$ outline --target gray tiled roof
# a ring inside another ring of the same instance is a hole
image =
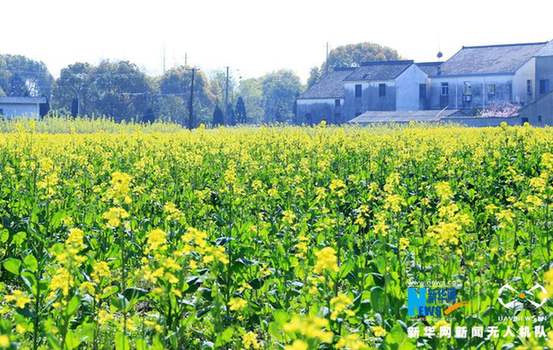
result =
[[[335,68],[335,70],[327,73],[322,76],[318,82],[306,90],[299,98],[302,99],[312,99],[335,98],[342,98],[344,95],[343,79],[350,75],[355,68]]]
[[[420,63],[416,63],[417,66],[424,72],[429,76],[436,75],[438,72],[438,67],[439,67],[444,63],[442,62],[422,62]]]
[[[404,123],[412,121],[427,122],[436,122],[441,120],[441,118],[450,116],[458,112],[457,110],[453,109],[451,110],[431,110],[409,111],[368,111],[353,119],[347,122],[353,124],[390,123]]]
[[[512,74],[532,57],[536,55],[540,50],[546,46],[547,42],[541,42],[539,43],[532,43],[482,46],[465,46],[447,61],[441,65],[441,75],[469,75],[492,74]]]
[[[413,60],[402,60],[400,61],[376,61],[364,63],[346,78],[345,81],[379,81],[392,80],[396,78],[404,71],[413,64]]]
[[[35,104],[46,103],[46,98],[44,97],[0,97],[0,104]]]

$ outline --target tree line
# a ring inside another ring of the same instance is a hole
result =
[[[50,113],[85,116],[108,116],[118,121],[129,120],[148,122],[159,120],[176,122],[187,126],[191,110],[194,124],[205,123],[216,125],[230,125],[252,123],[304,123],[295,116],[295,100],[305,88],[294,71],[284,69],[267,74],[258,78],[240,79],[231,75],[228,80],[228,99],[226,95],[227,77],[224,71],[205,72],[188,66],[178,66],[170,69],[160,76],[148,76],[134,63],[127,61],[103,61],[96,65],[78,62],[63,68],[58,78],[54,79],[44,63],[19,55],[0,55],[0,96],[43,96],[48,98]],[[335,67],[357,65],[364,61],[379,59],[383,60],[400,58],[395,50],[371,43],[362,43],[339,47],[331,51],[326,61],[319,67],[312,68],[307,87],[314,85],[326,71]]]

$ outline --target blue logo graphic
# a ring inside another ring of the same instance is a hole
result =
[[[427,287],[415,288],[409,287],[407,292],[408,296],[408,316],[413,317],[419,317],[432,316],[441,317],[444,304],[455,304],[457,299],[457,290],[454,288],[425,288]]]

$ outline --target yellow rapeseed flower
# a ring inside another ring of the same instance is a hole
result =
[[[260,349],[261,346],[258,341],[255,333],[250,331],[242,335],[242,343],[244,348],[247,349]]]
[[[98,261],[93,264],[93,270],[91,276],[93,281],[97,283],[103,278],[110,276],[111,273],[110,270],[108,263],[104,261]]]
[[[298,339],[297,339],[290,345],[286,345],[284,349],[285,350],[308,350],[308,345],[305,341]]]
[[[231,298],[228,305],[231,311],[239,311],[243,309],[247,306],[247,301],[241,298],[236,298]]]
[[[62,267],[57,270],[53,275],[49,285],[51,293],[55,293],[57,290],[61,290],[63,295],[66,296],[69,294],[69,290],[73,284],[73,278],[67,269]]]
[[[24,308],[27,304],[31,302],[31,300],[25,293],[20,290],[14,290],[12,293],[4,296],[4,300],[8,302],[15,302],[15,305],[19,308]]]
[[[130,202],[130,198],[128,194],[130,190],[130,184],[132,177],[125,173],[117,171],[112,174],[111,181],[111,193],[110,193],[113,198],[122,198],[128,203]]]
[[[333,320],[336,320],[338,316],[344,313],[348,316],[353,316],[355,313],[347,308],[352,304],[353,300],[352,298],[340,292],[338,295],[330,300],[331,312],[332,310],[330,318]]]
[[[409,246],[410,242],[408,238],[404,237],[401,237],[399,240],[399,249],[402,250],[406,250]]]
[[[283,325],[283,330],[288,333],[292,333],[299,334],[305,337],[316,339],[321,342],[327,343],[331,343],[333,338],[333,333],[327,329],[330,327],[328,319],[315,316],[303,316],[301,317],[296,315],[287,323]]]
[[[108,225],[112,228],[116,228],[120,226],[121,224],[121,220],[129,217],[129,215],[125,209],[118,207],[113,207],[103,214],[103,218],[107,221]]]
[[[382,337],[386,336],[387,332],[386,331],[383,327],[379,326],[375,326],[371,328],[373,333],[376,337]]]
[[[0,348],[6,348],[10,347],[10,340],[8,336],[6,335],[0,335]]]
[[[453,193],[450,186],[448,182],[439,182],[434,186],[436,190],[436,192],[438,196],[442,202],[450,200],[453,196]]]
[[[338,272],[339,270],[337,263],[337,259],[336,252],[332,247],[325,247],[315,254],[317,258],[316,264],[314,268],[314,273],[321,273],[326,271],[333,272]]]
[[[159,229],[154,229],[149,232],[147,236],[147,245],[146,252],[155,251],[159,249],[159,250],[163,250],[167,247],[165,245],[167,241],[166,238],[166,234],[163,230]]]
[[[349,335],[342,336],[338,342],[336,344],[336,349],[359,350],[368,349],[368,345],[364,342],[358,334],[347,334]]]

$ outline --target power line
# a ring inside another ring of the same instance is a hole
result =
[[[228,122],[228,102],[229,84],[229,66],[227,66],[226,69],[225,91],[225,104],[224,108],[225,113],[224,118],[225,118],[225,122]]]

